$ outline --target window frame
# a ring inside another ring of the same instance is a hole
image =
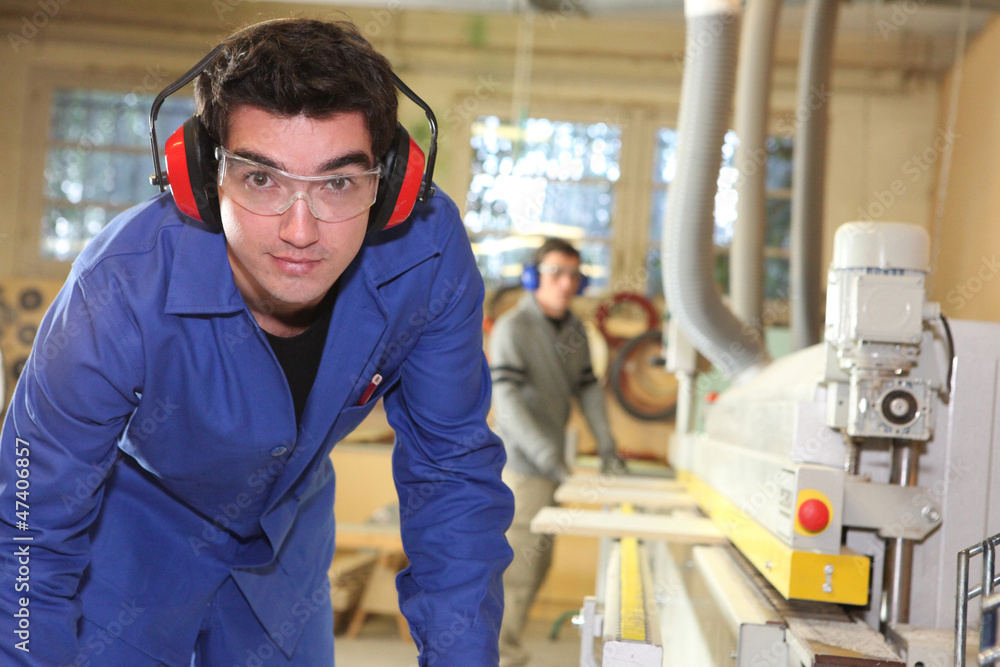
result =
[[[641,274],[645,263],[635,264],[636,245],[640,240],[636,233],[634,221],[641,212],[636,209],[644,205],[636,195],[644,189],[641,181],[647,173],[642,164],[642,151],[637,141],[630,143],[627,138],[631,131],[650,111],[647,106],[605,104],[601,103],[591,105],[581,102],[533,97],[527,115],[532,118],[544,118],[558,122],[587,123],[603,123],[620,126],[622,131],[622,146],[619,160],[620,178],[614,182],[615,196],[612,230],[608,239],[610,263],[607,281],[608,287],[592,295],[597,296],[618,291],[642,291],[635,284],[635,274]],[[465,212],[465,198],[469,191],[472,179],[471,170],[464,167],[472,163],[473,151],[471,146],[472,124],[481,116],[495,115],[504,120],[512,115],[511,100],[498,96],[480,103],[475,110],[463,115],[461,126],[453,129],[455,141],[452,155],[461,177],[455,179],[454,197],[463,216]],[[461,109],[466,96],[455,96],[451,109]],[[477,238],[470,233],[470,240]]]
[[[654,192],[659,189],[653,181],[653,170],[655,166],[655,133],[664,128],[677,129],[677,116],[672,117],[662,114],[656,114],[650,120],[652,125],[645,129],[650,140],[646,143],[650,145],[646,185],[645,232],[646,236],[642,249],[643,255],[642,259],[645,272],[649,276],[649,270],[645,260],[646,254],[654,245],[648,234],[652,205],[652,197]],[[770,112],[771,119],[767,129],[768,137],[787,137],[795,139],[794,127],[790,132],[781,109],[772,108]],[[781,326],[787,325],[788,297],[781,299],[770,299],[765,296],[764,306],[769,312],[782,314],[772,323]],[[790,248],[765,245],[763,261],[773,258],[790,259]],[[765,190],[765,200],[771,199],[792,200],[793,188],[777,190]],[[714,253],[713,262],[718,262],[719,258],[730,254],[730,247],[717,246],[713,244]],[[723,300],[729,301],[728,286],[719,285]],[[649,282],[641,285],[641,293],[649,298]],[[662,299],[662,295],[652,295],[653,300]],[[795,154],[793,145],[793,164]]]
[[[46,67],[35,68],[31,71],[26,93],[23,133],[25,138],[21,166],[23,182],[16,206],[18,223],[12,235],[15,248],[10,274],[45,279],[65,279],[70,270],[73,259],[62,260],[41,256],[42,224],[46,210],[46,183],[44,175],[47,162],[48,151],[54,144],[50,135],[52,107],[55,91],[59,89],[85,89],[120,92],[122,96],[132,93],[155,95],[173,79],[171,71],[152,88],[135,84],[149,77],[148,70],[135,66],[112,71],[83,71]],[[161,141],[175,129],[158,126],[158,134]],[[149,173],[153,173],[152,157],[149,153]],[[158,192],[157,188],[150,186],[150,198]],[[174,95],[184,95],[186,91],[182,90]]]

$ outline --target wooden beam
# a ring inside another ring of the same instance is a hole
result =
[[[630,537],[647,540],[662,540],[679,543],[710,544],[725,543],[726,539],[710,519],[688,515],[676,516],[661,514],[625,514],[620,512],[548,507],[542,509],[531,522],[531,531],[535,533],[619,538]]]
[[[631,504],[637,507],[665,510],[683,508],[695,508],[697,504],[691,495],[682,491],[661,490],[650,488],[632,488],[605,486],[593,483],[582,484],[578,483],[565,483],[556,489],[555,498],[557,502],[564,503],[602,505],[612,505]]]

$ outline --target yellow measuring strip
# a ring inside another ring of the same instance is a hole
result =
[[[622,537],[620,541],[620,574],[621,590],[620,601],[621,639],[646,642],[646,620],[638,540],[631,537]],[[627,504],[622,506],[623,513],[632,513],[632,506]]]

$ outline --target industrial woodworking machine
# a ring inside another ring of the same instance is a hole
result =
[[[996,435],[1000,357],[1000,324],[947,321],[924,296],[930,244],[923,228],[897,223],[850,223],[838,229],[828,281],[824,342],[772,362],[748,381],[723,393],[704,413],[703,428],[678,435],[671,456],[691,492],[740,553],[783,599],[839,604],[880,634],[908,665],[952,664],[961,660],[951,641],[965,591],[957,593],[957,554],[1000,530],[1000,518],[990,511],[997,463],[991,456]]]
[[[740,667],[856,665],[923,667],[976,664],[981,615],[969,599],[980,597],[986,644],[995,643],[995,618],[1000,596],[994,596],[994,550],[1000,530],[1000,514],[991,508],[1000,489],[1000,457],[993,459],[1000,409],[1000,324],[946,320],[924,294],[930,255],[928,235],[922,228],[899,223],[849,223],[838,229],[828,283],[824,342],[777,359],[723,392],[675,435],[668,456],[677,473],[672,501],[659,506],[636,493],[640,480],[611,480],[592,494],[614,516],[607,524],[622,527],[616,542],[613,528],[605,533],[605,570],[596,595],[579,619],[585,632],[604,639],[604,665],[736,665]],[[616,515],[614,489],[633,484],[634,516]],[[710,521],[717,533],[678,526],[683,519]],[[657,645],[662,651],[615,658],[636,645]],[[577,512],[557,532],[571,532],[587,518]],[[581,665],[597,664],[584,636]],[[978,664],[992,664],[987,645]],[[650,523],[644,529],[635,514]]]

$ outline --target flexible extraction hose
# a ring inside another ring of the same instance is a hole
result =
[[[800,58],[796,117],[795,154],[793,162],[793,190],[791,220],[790,307],[791,349],[796,350],[821,342],[825,304],[822,295],[824,276],[822,265],[824,190],[828,117],[833,51],[839,0],[808,0]]]
[[[740,375],[765,363],[768,358],[761,339],[743,325],[723,303],[714,280],[714,254],[713,250],[714,206],[724,136],[727,131],[733,92],[740,11],[740,0],[685,0],[687,35],[678,129],[677,174],[670,188],[662,240],[663,274],[666,298],[671,314],[685,335],[702,354],[734,380]]]
[[[735,164],[738,171],[737,190],[737,215],[730,255],[730,276],[729,289],[734,313],[756,331],[758,335],[763,335],[764,276],[764,253],[766,233],[766,182],[768,122],[775,37],[783,0],[747,0],[740,41],[739,58],[736,79],[736,97],[734,129],[740,141],[735,153]]]

